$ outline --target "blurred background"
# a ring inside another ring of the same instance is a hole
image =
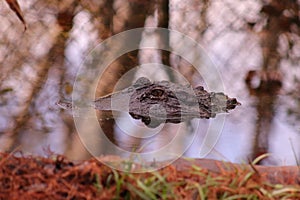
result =
[[[221,135],[215,147],[207,157],[226,161],[246,163],[263,154],[270,152],[270,156],[261,164],[280,165],[296,165],[300,157],[300,24],[299,0],[189,0],[185,1],[171,0],[140,1],[136,0],[75,0],[49,1],[29,0],[19,2],[22,15],[18,17],[8,4],[15,1],[0,1],[0,151],[4,151],[46,156],[51,152],[63,154],[72,159],[85,159],[91,156],[85,149],[78,136],[71,113],[57,106],[56,102],[61,99],[71,99],[76,73],[85,57],[97,44],[115,34],[138,27],[163,27],[178,31],[191,37],[201,45],[220,72],[226,93],[231,97],[235,97],[243,104],[228,114]],[[127,72],[139,64],[157,62],[169,66],[180,73],[193,85],[205,84],[202,78],[191,64],[178,56],[166,51],[150,50],[128,52],[122,56],[109,66],[99,81],[97,96],[101,96],[112,92],[119,79]],[[105,113],[99,112],[99,122],[107,137],[115,144],[129,151],[147,145],[147,141],[142,141],[131,138],[123,137],[113,118],[108,118]],[[182,143],[190,141],[194,132],[196,139],[184,155],[190,157],[199,157],[199,149],[209,123],[213,120],[195,119],[181,126]],[[158,148],[173,137],[174,130],[178,128],[178,124],[165,124],[155,144],[148,144],[149,150]],[[167,71],[154,71],[148,70],[135,74],[136,78],[145,73],[154,80],[167,80],[179,82],[174,74]],[[149,40],[171,47],[176,41],[172,38],[162,38],[151,32],[136,37],[142,42]],[[99,143],[99,153],[105,151],[106,145]],[[132,127],[127,127],[133,132],[143,130]],[[123,83],[123,89],[132,83]],[[196,124],[202,128],[195,129]],[[178,144],[179,150],[183,144]]]

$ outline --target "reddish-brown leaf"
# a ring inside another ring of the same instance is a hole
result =
[[[24,25],[25,31],[27,28],[26,22],[23,16],[23,14],[21,10],[17,0],[6,0],[6,1],[9,6],[11,10],[13,10],[19,19]]]

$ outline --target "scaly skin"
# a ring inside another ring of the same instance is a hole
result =
[[[241,104],[234,98],[230,98],[226,95],[222,93],[207,92],[201,85],[193,89],[190,85],[182,85],[173,83],[166,81],[152,82],[148,79],[144,77],[141,77],[131,86],[123,90],[101,97],[94,101],[93,106],[99,110],[106,110],[127,111],[135,119],[141,119],[143,123],[149,127],[154,128],[158,126],[162,123],[178,123],[195,118],[206,118],[206,119],[215,117],[219,113],[225,113]],[[71,108],[72,104],[69,102],[58,102],[59,105],[64,108]]]

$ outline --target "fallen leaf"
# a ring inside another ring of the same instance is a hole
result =
[[[11,10],[13,10],[19,19],[23,24],[24,26],[25,31],[27,28],[26,22],[24,18],[21,10],[17,0],[6,0],[6,1],[9,6]]]

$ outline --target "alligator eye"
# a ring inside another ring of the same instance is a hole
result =
[[[164,91],[160,89],[155,89],[151,91],[151,95],[155,97],[161,97],[164,93]]]

